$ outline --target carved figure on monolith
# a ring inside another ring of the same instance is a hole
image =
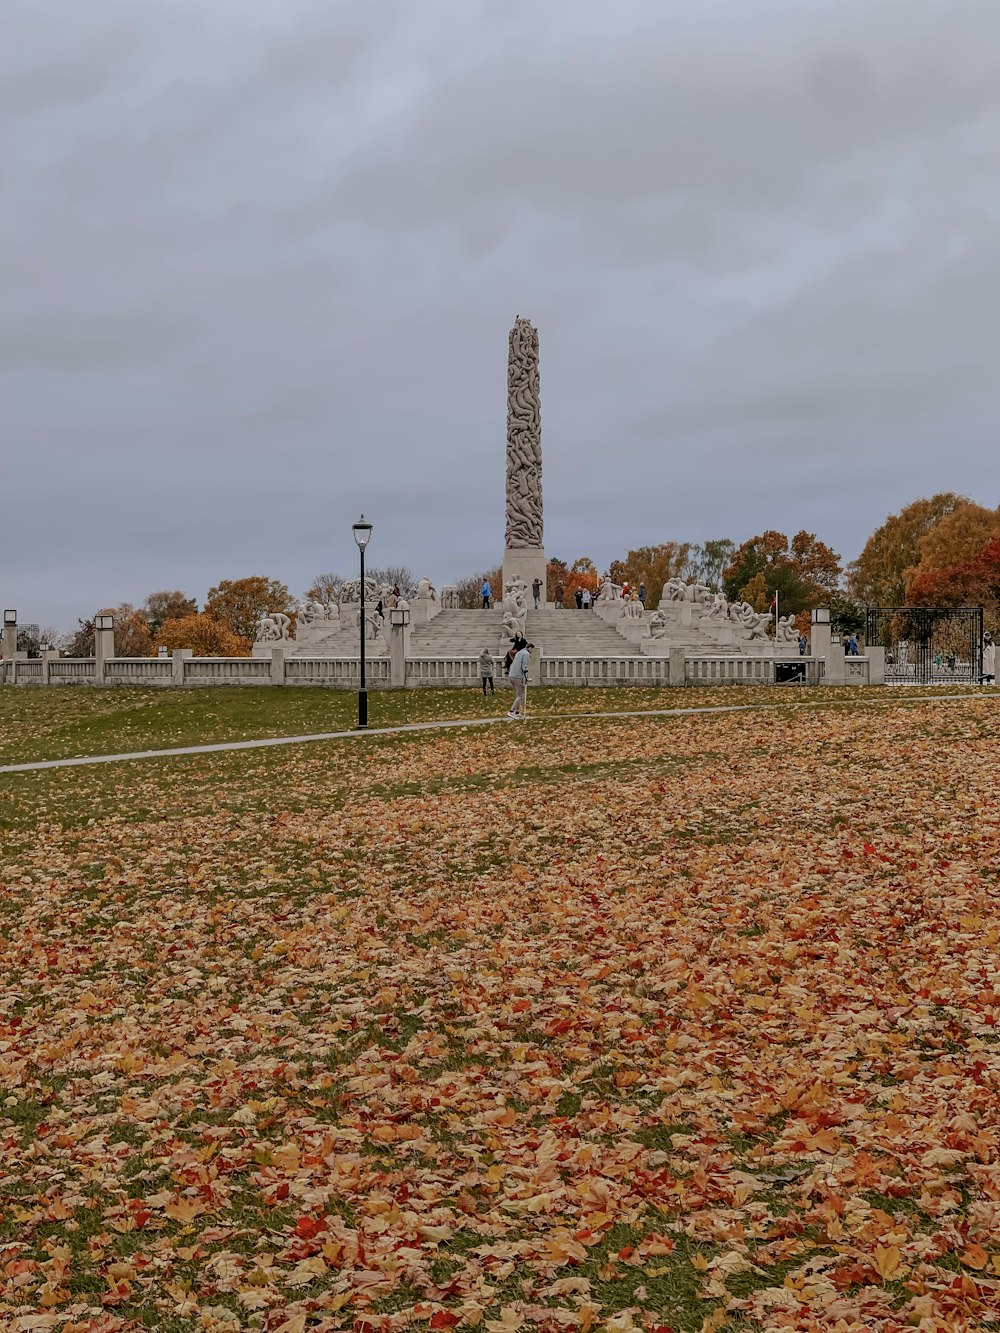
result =
[[[529,588],[537,576],[545,584],[546,570],[543,546],[542,471],[540,413],[539,348],[537,331],[528,319],[519,316],[509,334],[504,583],[520,576]]]

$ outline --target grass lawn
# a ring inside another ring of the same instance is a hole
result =
[[[183,689],[66,687],[47,689],[0,689],[0,764],[270,737],[322,733],[353,728],[357,720],[357,693],[313,688],[187,688]],[[832,688],[775,690],[740,687],[715,687],[695,689],[618,689],[532,688],[529,707],[533,716],[602,711],[623,711],[680,707],[748,705],[751,699],[785,707],[820,701],[857,704],[860,698],[884,699],[884,690]],[[508,683],[498,681],[497,695],[484,699],[477,689],[378,691],[369,692],[370,727],[453,718],[494,716],[506,711],[513,697]],[[975,693],[970,687],[958,687],[948,693]]]
[[[529,723],[0,776],[0,1328],[22,1331],[399,1329],[570,1330],[975,1330],[1000,1321],[1000,699],[918,700],[902,692],[535,691]],[[0,691],[2,762],[344,728],[352,723],[355,696],[315,690],[94,691]],[[481,714],[473,691],[372,695],[372,723]],[[667,718],[574,718],[574,710],[743,704],[748,711]]]

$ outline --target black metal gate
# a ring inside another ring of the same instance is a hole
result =
[[[866,608],[866,642],[869,647],[883,647],[885,651],[885,678],[888,683],[947,684],[952,683],[979,684],[981,676],[983,629],[983,608],[902,608]]]

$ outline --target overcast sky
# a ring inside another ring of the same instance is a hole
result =
[[[216,580],[262,572],[301,593],[318,571],[355,572],[351,525],[361,509],[375,524],[370,560],[407,564],[441,584],[498,562],[503,550],[506,334],[518,314],[540,329],[546,552],[569,560],[588,554],[602,567],[633,545],[808,528],[852,559],[873,527],[912,498],[946,488],[1000,504],[1000,4],[995,0],[200,0],[5,0],[0,11],[3,251],[1,600],[28,620],[67,629],[98,608],[177,586],[201,599]]]

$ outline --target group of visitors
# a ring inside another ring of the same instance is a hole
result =
[[[646,604],[647,596],[647,590],[644,583],[640,582],[637,588],[631,585],[627,581],[622,585],[621,596],[623,602],[628,603],[635,601],[639,602],[644,609]]]
[[[514,700],[506,716],[512,720],[524,720],[527,687],[530,679],[530,654],[535,646],[519,633],[511,642],[511,646],[504,658],[504,669],[510,680],[514,693]],[[495,694],[493,651],[487,645],[479,655],[479,669],[483,696]]]
[[[589,610],[592,603],[592,597],[589,589],[582,587],[576,587],[573,596],[576,608]],[[556,587],[555,592],[554,605],[556,609],[565,609],[565,585],[560,581]],[[536,610],[538,604],[536,600]]]

